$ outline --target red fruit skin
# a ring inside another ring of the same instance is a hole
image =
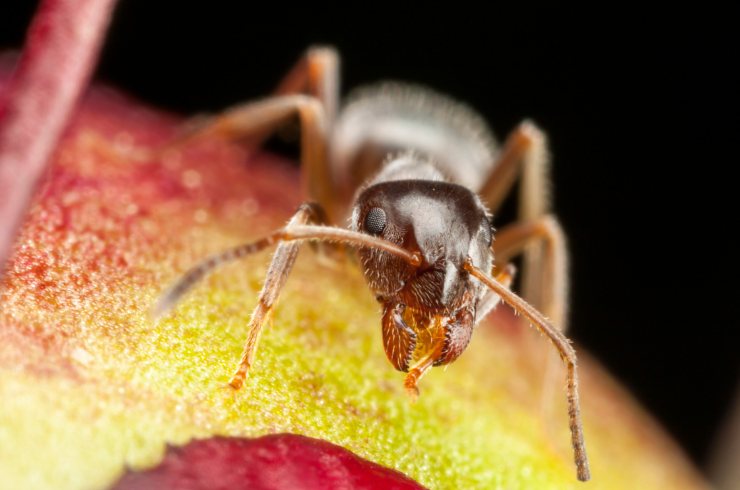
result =
[[[219,437],[194,441],[183,447],[178,448],[170,447],[160,465],[153,469],[141,472],[126,472],[111,490],[196,490],[200,489],[221,490],[362,490],[366,489],[403,490],[416,490],[425,488],[400,473],[363,459],[341,447],[322,440],[291,434],[275,434],[254,439]]]

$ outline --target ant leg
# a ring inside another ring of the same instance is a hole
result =
[[[552,322],[562,330],[566,320],[567,311],[568,281],[567,271],[568,265],[568,257],[564,234],[556,218],[550,214],[535,219],[514,223],[503,228],[497,233],[493,244],[495,264],[497,269],[510,262],[515,256],[526,252],[531,244],[538,243],[543,246],[543,255],[539,272],[541,279],[540,289],[542,305],[541,309]]]
[[[539,272],[542,304],[542,310],[555,326],[562,331],[566,320],[568,303],[567,298],[568,294],[567,255],[564,234],[556,219],[551,215],[546,215],[537,219],[514,223],[503,228],[496,236],[494,246],[494,256],[496,267],[500,266],[526,250],[533,243],[539,243],[543,250],[543,254]],[[551,408],[558,375],[558,359],[552,354],[548,354],[546,360],[542,383],[540,407],[541,419],[547,432],[553,433]]]
[[[549,166],[549,156],[545,134],[531,122],[525,121],[519,125],[507,139],[496,163],[479,193],[494,212],[512,188],[517,176],[520,176],[519,202],[519,220],[523,222],[538,220],[551,212],[551,196]],[[558,327],[565,332],[567,318],[566,314],[568,283],[565,267],[567,260],[567,251],[564,240],[559,240],[558,253],[562,258],[563,275],[558,277],[554,288],[546,272],[549,253],[541,240],[531,240],[529,244],[522,249],[523,255],[522,287],[523,297],[553,319]],[[557,233],[562,236],[562,232],[558,225]],[[553,300],[554,295],[559,297]]]
[[[199,121],[168,146],[169,148],[181,146],[189,142],[212,136],[233,139],[247,140],[250,146],[256,146],[291,119],[297,114],[299,118],[301,141],[301,168],[304,196],[322,205],[332,223],[336,223],[338,216],[335,187],[327,156],[328,140],[337,110],[339,91],[339,59],[335,50],[327,47],[311,47],[278,86],[273,97],[233,107],[218,115]]]
[[[258,303],[253,311],[248,328],[248,335],[238,368],[233,375],[229,383],[231,387],[237,390],[244,384],[248,370],[252,366],[263,325],[278,298],[281,291],[285,284],[296,259],[300,242],[281,242],[277,248],[267,272],[264,284],[259,296]],[[319,205],[311,203],[302,204],[289,222],[287,227],[320,221],[323,213]]]
[[[297,94],[310,94],[319,100],[324,110],[328,127],[332,127],[338,110],[339,98],[339,55],[334,48],[326,46],[312,46],[289,72],[278,85],[275,91],[275,95]]]
[[[327,161],[327,130],[324,111],[317,99],[304,95],[286,95],[249,103],[235,107],[213,118],[195,132],[174,143],[175,147],[189,140],[194,140],[211,136],[223,137],[236,139],[248,135],[264,136],[275,130],[291,118],[298,114],[301,128],[301,170],[304,195],[324,206],[328,206],[327,211],[333,208],[333,187],[331,174]]]
[[[547,172],[549,163],[549,159],[546,149],[546,137],[531,121],[524,121],[507,137],[494,165],[478,193],[493,212],[497,210],[511,190],[516,179],[521,172],[525,180],[529,174],[539,174],[540,183],[536,183],[537,191],[547,190],[545,182],[548,178]],[[539,206],[545,208],[549,206],[547,193],[537,193],[542,200]],[[530,176],[530,180],[534,177]]]

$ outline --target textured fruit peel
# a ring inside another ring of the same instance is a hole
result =
[[[403,375],[393,370],[382,350],[379,309],[352,260],[327,265],[305,246],[270,323],[262,337],[257,360],[241,392],[225,388],[246,338],[246,326],[269,261],[268,251],[221,269],[188,295],[173,313],[155,322],[148,313],[160,293],[185,270],[204,256],[252,239],[283,225],[301,201],[296,168],[275,156],[250,154],[238,145],[215,139],[154,155],[153,151],[172,139],[184,121],[142,106],[104,87],[90,92],[62,141],[26,220],[0,288],[0,471],[3,488],[104,488],[118,479],[127,467],[144,470],[161,462],[166,446],[214,436],[255,437],[278,433],[301,434],[340,445],[366,459],[401,472],[429,488],[578,488],[569,442],[562,370],[546,377],[547,343],[502,308],[478,329],[466,353],[448,369],[435,369],[421,382],[421,398],[412,405],[402,387]],[[590,488],[703,488],[702,480],[667,436],[597,364],[581,354],[582,408],[593,477]],[[546,378],[556,384],[543,388]]]

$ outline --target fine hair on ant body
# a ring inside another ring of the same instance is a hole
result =
[[[176,305],[180,298],[203,277],[222,264],[278,244],[248,327],[248,336],[240,362],[228,385],[239,390],[254,361],[261,330],[287,279],[302,241],[333,242],[356,248],[366,281],[382,307],[382,336],[387,357],[396,369],[407,373],[403,386],[414,397],[418,395],[417,381],[432,367],[452,362],[466,349],[475,327],[502,299],[548,338],[567,367],[567,398],[570,429],[578,480],[590,480],[580,412],[575,350],[556,325],[565,326],[568,284],[565,239],[557,220],[550,214],[547,147],[544,134],[531,122],[520,123],[499,149],[484,120],[465,105],[421,86],[397,83],[383,83],[357,90],[339,110],[339,58],[334,48],[311,48],[288,74],[270,98],[237,106],[207,121],[175,142],[179,144],[209,136],[261,140],[297,115],[301,130],[302,189],[312,202],[301,205],[286,226],[257,241],[241,245],[207,259],[185,273],[158,301],[154,314],[161,315]],[[493,235],[492,216],[519,178],[519,220]],[[509,289],[514,273],[511,259],[523,255],[523,300]],[[350,229],[330,226],[350,217]]]

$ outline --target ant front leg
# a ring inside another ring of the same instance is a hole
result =
[[[299,120],[301,139],[301,168],[304,196],[319,203],[327,213],[330,222],[336,223],[338,216],[335,187],[327,156],[328,140],[336,114],[339,94],[338,55],[332,48],[315,47],[309,49],[278,86],[273,97],[233,107],[218,115],[206,119],[187,131],[168,147],[176,147],[199,139],[213,136],[237,140],[247,140],[250,145],[258,145],[273,133],[297,115]]]
[[[253,364],[257,347],[264,323],[271,312],[285,284],[296,259],[301,242],[292,241],[280,243],[273,257],[267,273],[264,284],[259,296],[257,305],[253,311],[248,328],[248,336],[238,367],[228,384],[237,391],[243,385],[248,371]],[[322,224],[324,214],[319,205],[311,203],[301,205],[286,227],[311,223]]]

